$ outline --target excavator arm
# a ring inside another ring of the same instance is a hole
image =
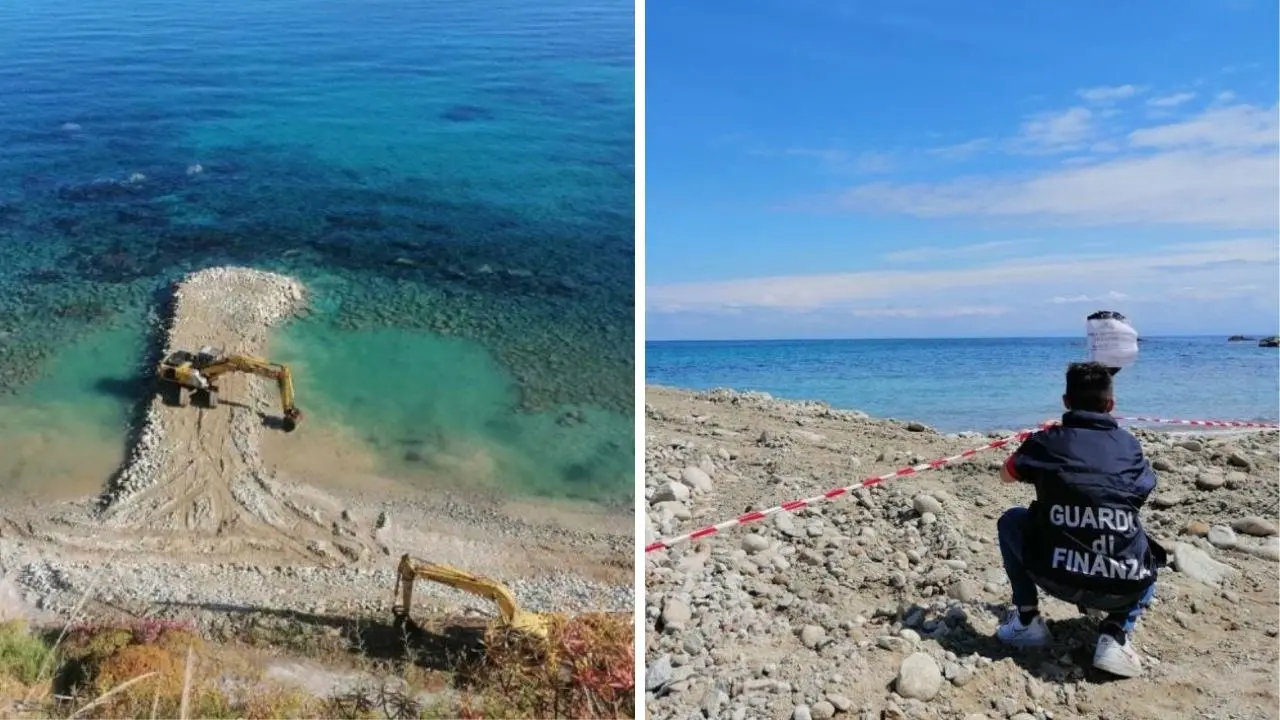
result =
[[[415,560],[406,554],[401,557],[398,569],[396,587],[393,599],[393,613],[407,618],[411,605],[413,584],[418,579],[433,581],[491,600],[497,605],[503,623],[514,630],[542,639],[548,638],[549,619],[543,615],[523,610],[508,589],[495,581],[474,575],[450,566]]]
[[[211,381],[221,375],[234,372],[250,374],[276,380],[284,415],[283,426],[284,431],[293,431],[300,420],[302,413],[296,406],[291,372],[289,366],[270,362],[264,359],[246,355],[227,355],[201,369],[201,373]]]

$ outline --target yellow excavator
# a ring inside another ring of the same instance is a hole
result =
[[[224,354],[221,350],[206,346],[195,353],[180,350],[172,352],[158,366],[158,376],[161,381],[168,384],[175,395],[176,405],[185,406],[189,396],[203,395],[205,407],[214,408],[218,403],[218,388],[215,381],[219,376],[229,373],[246,373],[275,380],[278,386],[283,410],[282,429],[286,432],[292,432],[301,420],[303,414],[294,403],[294,393],[291,370],[288,366],[247,355]]]
[[[512,594],[506,587],[495,581],[468,573],[450,566],[416,560],[406,553],[400,559],[393,601],[393,613],[397,619],[408,619],[414,582],[418,579],[433,581],[492,600],[498,606],[501,626],[540,641],[548,639],[551,618],[545,615],[524,610],[520,607]]]

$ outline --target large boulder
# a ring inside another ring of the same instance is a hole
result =
[[[932,657],[922,652],[915,652],[903,660],[895,684],[895,691],[903,697],[924,701],[931,701],[941,689],[943,680],[940,669]]]

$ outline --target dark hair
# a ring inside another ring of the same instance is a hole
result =
[[[1113,383],[1111,370],[1100,363],[1092,362],[1071,363],[1067,370],[1065,400],[1071,409],[1089,412],[1109,412],[1108,404],[1113,398]]]

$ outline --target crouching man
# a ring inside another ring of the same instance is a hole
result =
[[[1067,372],[1062,423],[1030,436],[1007,461],[1001,471],[1002,481],[1032,483],[1037,493],[1029,508],[1015,507],[1004,513],[998,522],[998,540],[1016,608],[996,634],[1003,643],[1019,647],[1043,647],[1053,640],[1038,608],[1038,589],[1075,606],[1085,613],[1103,615],[1093,666],[1123,678],[1141,674],[1141,659],[1129,641],[1137,621],[1153,598],[1157,570],[1168,562],[1164,548],[1145,534],[1138,513],[1158,483],[1137,439],[1111,417],[1114,406],[1112,374],[1107,366],[1091,362],[1071,364]]]

